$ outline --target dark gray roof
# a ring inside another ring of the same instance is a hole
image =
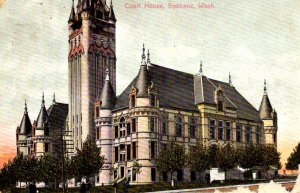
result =
[[[101,108],[104,109],[112,109],[114,107],[116,100],[116,98],[114,90],[111,84],[110,80],[105,80],[105,81],[101,94],[101,99],[100,97],[101,103]]]
[[[272,117],[272,113],[273,109],[271,103],[267,94],[264,94],[259,110],[261,120],[262,119],[271,119]]]
[[[196,104],[203,103],[215,105],[214,96],[214,92],[220,85],[224,91],[225,99],[228,108],[238,109],[237,110],[238,117],[249,120],[259,121],[260,120],[258,112],[234,87],[227,83],[211,79],[204,76],[197,76],[183,72],[163,67],[152,63],[149,70],[151,80],[158,91],[158,95],[160,102],[160,107],[165,107],[174,108],[198,112]],[[128,108],[129,104],[129,94],[131,87],[137,82],[137,76],[117,99],[117,101],[114,110]]]
[[[148,89],[150,85],[150,75],[146,65],[141,65],[140,68],[140,70],[138,74],[137,79],[135,83],[135,87],[137,88],[137,97],[143,97],[148,96]]]
[[[19,134],[28,136],[31,135],[32,131],[32,125],[30,119],[26,110],[25,110],[22,120],[20,124],[19,130]]]
[[[70,15],[69,18],[69,20],[67,21],[71,22],[75,20],[75,15],[74,4],[74,0],[73,2]]]
[[[37,119],[37,124],[36,129],[39,130],[43,130],[44,128],[48,123],[48,115],[46,109],[44,105],[42,105],[42,106]]]
[[[62,129],[66,121],[68,114],[68,104],[60,103],[59,103],[55,102],[57,103],[52,104],[47,111],[48,115],[48,119],[50,124],[51,124],[51,129],[58,128],[58,129]]]
[[[109,19],[113,21],[117,21],[116,20],[115,14],[113,9],[112,0],[111,2],[109,14]]]

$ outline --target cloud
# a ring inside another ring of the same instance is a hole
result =
[[[4,3],[4,0],[0,0],[0,9]]]

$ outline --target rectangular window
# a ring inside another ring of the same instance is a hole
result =
[[[246,143],[251,143],[251,127],[249,126],[246,127],[246,132],[245,136],[246,140]]]
[[[136,159],[137,157],[137,153],[136,142],[132,142],[132,159]]]
[[[156,180],[156,169],[155,168],[151,168],[151,179],[154,183]]]
[[[135,133],[136,131],[136,119],[134,117],[132,120],[132,125],[131,123],[132,128],[132,132]]]
[[[99,140],[100,138],[100,130],[98,126],[96,129],[96,139]]]
[[[223,111],[224,110],[223,107],[223,101],[218,101],[218,111]]]
[[[215,120],[210,120],[210,139],[213,139],[211,140],[215,139]]]
[[[119,136],[119,131],[118,126],[115,126],[115,138],[118,138]]]
[[[126,124],[127,131],[127,135],[130,135],[131,133],[131,124],[129,123]]]
[[[219,140],[223,140],[223,121],[219,121],[218,124],[218,138]]]
[[[156,121],[155,117],[151,117],[150,120],[150,131],[153,132],[155,131],[155,119]]]
[[[129,144],[127,144],[127,160],[131,160],[131,145]]]
[[[162,124],[162,134],[167,134],[167,122],[163,121]]]
[[[132,181],[136,181],[136,175],[137,177],[136,173],[137,172],[132,172]]]
[[[236,134],[236,140],[237,142],[241,142],[241,138],[242,134],[241,126],[239,125],[237,125]]]
[[[135,106],[135,102],[136,104],[135,99],[135,95],[132,95],[131,98],[131,108],[134,108]]]
[[[190,125],[190,136],[191,138],[195,138],[196,134],[195,136],[196,131],[195,133],[196,128],[195,130],[196,126],[194,125]]]
[[[155,95],[151,94],[150,97],[150,105],[154,107],[155,105],[156,107],[156,103],[155,100],[156,102],[155,97],[156,99]]]
[[[115,162],[118,162],[119,161],[118,157],[119,155],[118,151],[118,147],[115,147]]]
[[[125,167],[121,166],[120,168],[121,178],[123,178],[125,174]]]
[[[122,144],[120,146],[120,161],[125,161],[125,146],[126,145]]]
[[[49,143],[45,143],[45,150],[43,151],[48,152],[49,152],[50,147],[49,149]]]
[[[231,140],[231,123],[230,122],[226,122],[226,140],[229,141]]]
[[[151,141],[150,149],[151,147],[150,154],[151,154],[150,157],[153,158],[151,159],[156,158],[156,146],[157,142],[153,141]]]

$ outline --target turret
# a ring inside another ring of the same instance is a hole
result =
[[[22,153],[24,154],[22,155],[26,155],[30,152],[26,151],[28,150],[27,145],[27,140],[31,135],[32,125],[30,119],[28,115],[27,104],[25,100],[25,103],[24,114],[21,122],[19,127],[17,129],[17,154]]]
[[[137,90],[137,94],[136,97],[139,98],[147,98],[148,96],[148,90],[151,83],[150,78],[149,72],[147,68],[147,64],[146,60],[144,44],[143,46],[142,60],[141,63],[140,70],[137,77],[135,87],[136,85]]]
[[[106,77],[103,88],[101,94],[101,109],[112,109],[114,107],[116,100],[116,98],[115,93],[110,80],[109,73],[108,69],[106,69]]]
[[[95,109],[96,137],[97,146],[101,148],[101,154],[106,158],[102,169],[100,173],[100,184],[104,184],[106,185],[111,184],[112,180],[110,173],[110,169],[112,166],[112,149],[113,139],[112,116],[112,110],[115,104],[116,100],[116,96],[114,90],[110,81],[109,71],[107,67],[106,73],[106,77],[103,88],[101,94],[99,101],[99,97],[96,101]]]
[[[39,114],[37,118],[35,130],[35,135],[34,148],[36,155],[37,156],[41,156],[45,154],[43,153],[50,152],[50,145],[48,136],[50,135],[49,131],[50,123],[49,125],[48,114],[45,105],[44,97],[44,93],[42,97],[42,101],[41,108]]]
[[[44,130],[48,129],[48,116],[47,111],[45,106],[44,95],[43,93],[42,99],[42,103],[40,111],[37,119],[37,123],[36,130]],[[45,136],[47,133],[47,131],[45,131]]]
[[[266,81],[265,80],[264,87],[264,93],[263,98],[261,102],[260,109],[259,107],[260,118],[263,120],[268,119],[272,119],[272,113],[273,109],[267,93]]]
[[[109,21],[115,23],[117,21],[115,15],[113,8],[112,0],[111,1],[109,13]]]
[[[273,145],[277,146],[277,133],[278,129],[277,124],[277,114],[275,110],[272,106],[268,96],[266,82],[265,80],[264,85],[264,92],[263,96],[259,110],[260,117],[263,122],[264,127],[265,141],[267,145]]]
[[[76,18],[74,17],[76,17],[75,14],[74,1],[75,0],[73,0],[72,5],[71,11],[68,22],[69,24],[74,22]]]

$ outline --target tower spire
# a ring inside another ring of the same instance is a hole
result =
[[[230,86],[233,86],[232,82],[231,73],[229,71],[229,82]]]
[[[112,20],[114,23],[116,20],[115,14],[113,8],[113,4],[112,0],[111,0],[109,14],[109,20]]]
[[[149,65],[151,61],[150,58],[150,52],[148,48],[147,58],[147,62]]]
[[[203,67],[202,60],[200,62],[200,67],[198,75],[201,76],[205,75],[204,74],[203,71]]]
[[[25,109],[24,114],[26,114],[28,113],[27,105],[27,101],[25,99],[25,106],[24,111]]]
[[[146,65],[146,59],[145,50],[145,46],[143,43],[142,56],[142,60],[141,65]]]
[[[43,91],[42,98],[42,105],[40,106],[44,107],[45,106],[44,93]]]
[[[56,100],[55,91],[53,95],[53,101],[52,99],[53,104],[56,104]]]
[[[74,0],[72,0],[72,6],[70,16],[68,22],[73,22],[75,19],[75,11],[74,4]]]
[[[264,95],[267,95],[267,87],[266,78],[264,81]]]

